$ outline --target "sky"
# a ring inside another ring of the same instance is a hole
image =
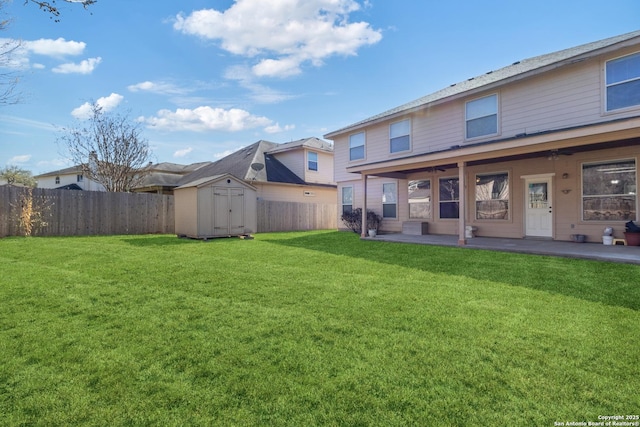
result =
[[[521,60],[640,29],[640,2],[636,0],[486,0],[482,2],[470,0],[190,0],[173,1],[129,0],[100,0],[85,10],[81,5],[58,2],[62,13],[58,22],[32,4],[12,0],[0,12],[12,21],[5,31],[0,32],[0,47],[20,40],[20,46],[0,67],[0,73],[18,77],[19,104],[0,105],[0,167],[17,166],[36,175],[71,166],[64,145],[57,142],[68,128],[81,127],[91,102],[99,103],[105,112],[125,114],[139,126],[152,151],[152,161],[184,164],[213,161],[262,139],[279,143],[323,135],[467,79]]]

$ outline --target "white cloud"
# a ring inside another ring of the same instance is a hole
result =
[[[181,88],[170,83],[164,82],[157,82],[145,81],[137,84],[128,86],[128,90],[132,92],[148,92],[160,94],[177,95],[185,94],[189,92],[189,90]]]
[[[116,93],[113,93],[108,96],[99,98],[95,103],[102,108],[104,112],[108,112],[114,109],[121,103],[124,98],[123,96]],[[87,119],[91,117],[92,109],[91,103],[85,101],[85,103],[71,112],[72,116],[78,119]]]
[[[173,155],[173,157],[184,157],[193,151],[194,150],[190,147],[188,148],[176,151]]]
[[[234,108],[227,110],[220,108],[214,108],[207,106],[203,106],[193,109],[178,109],[174,112],[166,109],[159,110],[156,117],[141,118],[149,126],[171,131],[213,131],[211,130],[234,132],[264,126],[270,126],[273,122],[266,117],[256,116],[244,110]]]
[[[64,74],[78,73],[79,74],[90,74],[102,60],[101,56],[96,58],[91,58],[84,60],[79,63],[70,63],[62,64],[52,69],[53,72]]]
[[[26,41],[22,42],[24,48],[30,52],[35,54],[53,57],[74,56],[82,54],[86,46],[85,42],[67,41],[63,38],[59,38],[55,40],[51,39],[41,39],[33,41]]]
[[[223,12],[213,9],[204,9],[193,12],[186,16],[182,14],[177,15],[174,28],[184,33],[199,36],[206,39],[219,40],[223,49],[233,54],[257,58],[258,62],[253,68],[254,74],[258,76],[286,77],[300,73],[302,64],[322,65],[324,60],[334,55],[356,55],[360,47],[377,43],[382,38],[381,31],[373,29],[367,22],[349,23],[348,18],[351,13],[359,10],[360,6],[355,0],[237,0],[230,8]]]
[[[234,66],[229,68],[225,71],[224,78],[237,81],[241,87],[247,89],[250,93],[249,97],[252,101],[263,104],[268,104],[280,102],[295,98],[295,96],[282,92],[254,82],[255,77],[252,73],[251,70],[243,66]]]
[[[31,66],[37,69],[43,69],[44,65],[40,63],[30,65],[30,56],[37,55],[60,59],[69,56],[74,56],[82,54],[87,46],[85,42],[67,41],[63,38],[53,39],[42,39],[31,41],[22,41],[14,39],[0,38],[0,49],[7,52],[3,66],[10,68],[23,69]],[[73,64],[63,64],[58,72],[63,72]],[[87,59],[87,64],[79,64],[81,65],[90,65]]]
[[[266,132],[271,134],[284,132],[289,131],[295,129],[295,125],[286,125],[282,128],[277,122],[275,125],[269,126],[264,129],[265,131]]]
[[[25,163],[29,162],[32,157],[31,155],[17,155],[19,156],[15,156],[9,160],[8,164],[18,164]]]

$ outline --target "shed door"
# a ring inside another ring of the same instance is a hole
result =
[[[214,187],[214,198],[213,202],[214,214],[214,235],[219,236],[239,235],[244,233],[244,188],[236,188]]]

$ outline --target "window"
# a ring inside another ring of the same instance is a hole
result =
[[[342,190],[342,212],[343,214],[350,213],[353,209],[353,187],[348,186],[350,187],[343,187]]]
[[[383,207],[383,218],[397,218],[397,187],[396,183],[383,183],[383,195],[382,199]]]
[[[459,218],[459,178],[440,178],[439,183],[439,210],[440,218],[445,219],[455,219]]]
[[[497,173],[499,174],[477,175],[476,178],[475,192],[476,208],[476,219],[509,219],[509,177],[507,173]]]
[[[308,164],[308,170],[313,171],[318,171],[318,154],[314,152],[308,152],[307,156]]]
[[[431,180],[413,180],[408,182],[409,218],[424,219],[431,218]]]
[[[637,202],[636,191],[636,160],[622,160],[593,164],[582,164],[582,185],[583,221],[613,221],[617,220],[624,221],[636,220],[637,216],[636,211]]]
[[[498,105],[497,95],[492,95],[486,97],[467,102],[466,105],[466,138],[469,139],[484,136],[498,134],[497,119],[497,103]]]
[[[55,184],[60,184],[60,178],[61,177],[57,176],[55,178]]]
[[[623,108],[640,105],[640,53],[630,55],[609,61],[606,64],[606,110],[610,111]]]
[[[82,174],[78,174],[77,177],[77,182],[83,182],[83,176]]]
[[[349,137],[350,151],[349,157],[350,161],[364,159],[365,155],[365,132],[360,132]]]
[[[410,139],[411,121],[409,119],[397,122],[390,125],[390,152],[393,153],[404,151],[408,151],[410,148]]]

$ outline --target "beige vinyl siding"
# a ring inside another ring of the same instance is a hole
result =
[[[349,162],[349,141],[347,135],[342,135],[334,141],[334,178],[335,182],[349,181],[359,179],[360,175],[346,172],[346,168],[352,164],[361,164],[365,161],[361,160],[354,162]],[[365,154],[368,147],[368,140],[365,146]]]
[[[314,150],[307,150],[307,152],[315,152],[318,156],[318,171],[312,171],[307,169],[307,155],[305,152],[305,159],[304,166],[305,168],[304,181],[308,183],[325,184],[334,184],[333,174],[334,176],[333,154]]]
[[[320,203],[335,204],[337,199],[337,192],[336,188],[330,187],[323,187],[296,185],[279,184],[269,183],[271,184],[258,183],[254,185],[257,189],[257,197],[262,200],[307,203]],[[306,196],[304,192],[311,192],[314,196]]]
[[[282,163],[299,177],[304,180],[306,164],[306,155],[303,149],[296,149],[294,150],[290,150],[274,154],[275,158]]]
[[[198,224],[197,209],[193,208],[197,206],[198,191],[197,187],[190,187],[174,192],[175,220],[175,232],[177,235],[196,236],[198,231]]]

